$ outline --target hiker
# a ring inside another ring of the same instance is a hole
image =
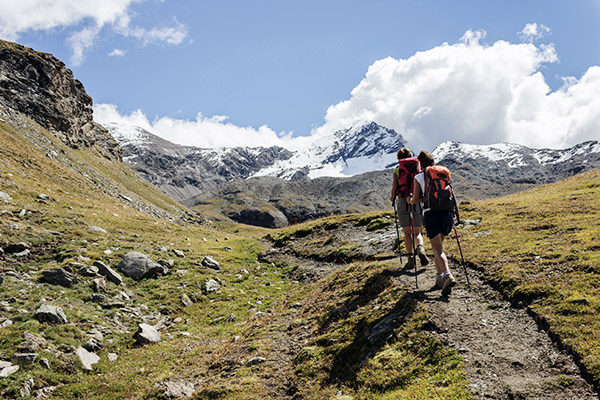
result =
[[[436,178],[439,170],[443,177],[444,173],[449,181],[450,173],[445,167],[435,166],[434,158],[432,154],[426,151],[421,151],[417,157],[424,171],[415,176],[413,194],[408,197],[407,202],[413,204],[424,201],[424,222],[426,231],[434,253],[436,272],[436,287],[441,288],[441,295],[448,296],[453,288],[457,283],[449,268],[448,261],[443,249],[443,240],[452,230],[454,225],[453,218],[453,207],[451,191],[438,189],[442,186]]]
[[[391,201],[394,207],[404,235],[404,242],[407,253],[408,260],[404,267],[406,269],[410,269],[415,268],[415,253],[414,244],[416,244],[416,255],[418,255],[422,266],[428,265],[429,261],[426,255],[423,244],[422,229],[423,222],[422,218],[423,214],[423,210],[420,203],[414,204],[408,204],[406,200],[412,190],[413,185],[412,182],[414,175],[420,172],[419,161],[415,158],[410,150],[406,148],[402,148],[396,153],[400,165],[393,170],[393,181],[391,195]]]

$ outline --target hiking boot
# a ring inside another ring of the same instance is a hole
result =
[[[435,287],[439,289],[442,289],[443,285],[443,279],[440,275],[436,273],[435,278]]]
[[[455,279],[451,273],[448,274],[442,278],[442,289],[441,293],[443,296],[447,296],[451,294],[452,288],[456,285],[456,281]]]
[[[409,270],[415,268],[414,256],[413,258],[412,254],[410,254],[406,256],[408,256],[408,260],[404,266],[403,269]]]
[[[427,257],[423,246],[421,245],[420,244],[417,248],[417,254],[420,260],[421,266],[425,266],[429,264],[429,261]]]

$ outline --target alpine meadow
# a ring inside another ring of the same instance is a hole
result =
[[[104,126],[93,120],[93,103],[84,86],[58,57],[0,39],[0,399],[333,399],[337,400],[442,399],[598,399],[600,377],[600,141],[586,141],[566,149],[536,149],[516,144],[472,145],[447,140],[432,151],[437,163],[450,168],[455,192],[455,226],[442,244],[457,285],[444,296],[437,286],[433,246],[424,234],[429,265],[411,264],[389,198],[397,151],[408,144],[403,134],[374,122],[344,127],[300,152],[273,146],[212,149],[174,144],[139,127],[112,124]],[[343,164],[347,177],[327,175]]]

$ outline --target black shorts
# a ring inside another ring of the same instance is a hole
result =
[[[453,228],[453,215],[451,211],[447,211],[429,210],[424,213],[424,224],[429,240],[435,237],[440,233],[445,236],[449,235]]]

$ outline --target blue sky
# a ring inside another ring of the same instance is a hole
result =
[[[597,93],[596,75],[589,68],[600,65],[600,2],[589,0],[537,0],[371,1],[339,0],[315,1],[255,0],[183,1],[133,0],[77,1],[7,0],[0,3],[0,37],[52,54],[64,61],[95,101],[99,122],[115,121],[138,124],[170,140],[204,147],[278,144],[294,148],[306,143],[297,136],[315,137],[370,119],[403,133],[411,146],[432,149],[443,140],[456,140],[479,144],[510,140],[535,147],[564,147],[600,136],[600,123],[593,116],[599,109],[590,94]]]

